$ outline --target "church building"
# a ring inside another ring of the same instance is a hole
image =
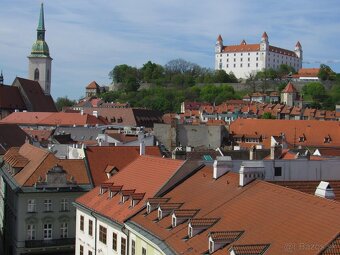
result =
[[[293,51],[270,45],[267,33],[265,31],[261,38],[261,42],[256,44],[247,44],[244,39],[239,45],[224,45],[223,40],[221,35],[218,36],[215,46],[215,70],[224,70],[228,73],[232,72],[237,78],[246,79],[250,74],[267,69],[278,69],[281,64],[285,64],[292,67],[297,71],[302,68],[303,53],[301,45],[299,41],[297,42],[294,50]]]
[[[28,57],[29,61],[29,79],[16,77],[11,86],[4,84],[4,78],[2,70],[0,76],[0,119],[4,118],[13,112],[18,111],[53,112],[57,111],[53,99],[50,94],[51,86],[51,63],[52,59],[49,54],[48,44],[45,41],[45,35],[44,16],[43,5],[41,5],[40,15],[38,24],[37,35],[37,39],[32,48],[31,55]]]

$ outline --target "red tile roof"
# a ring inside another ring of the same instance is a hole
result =
[[[49,95],[45,95],[39,83],[39,82],[22,78],[18,77],[16,77],[15,81],[14,81],[12,86],[18,86],[22,88],[22,89],[21,93],[23,98],[26,98],[29,102],[30,105],[27,105],[27,108],[32,108],[29,110],[33,111],[40,112],[56,112],[57,110],[54,103],[53,98]]]
[[[99,89],[100,86],[94,81],[91,82],[91,83],[87,85],[86,89]]]
[[[224,46],[222,52],[244,52],[259,51],[260,49],[260,44],[248,44],[244,45],[234,45]]]
[[[249,245],[236,245],[231,247],[231,251],[232,249],[235,253],[235,255],[260,255],[264,254],[267,249],[268,249],[270,245],[268,244],[251,244]]]
[[[118,173],[110,178],[106,183],[113,183],[116,185],[122,185],[124,190],[135,190],[135,193],[145,193],[143,200],[138,203],[135,207],[131,208],[130,205],[131,205],[130,201],[123,203],[124,204],[119,203],[120,199],[120,195],[114,195],[111,199],[107,199],[108,195],[107,193],[99,194],[99,187],[96,188],[79,198],[78,198],[76,202],[96,212],[117,222],[122,223],[124,220],[140,210],[144,205],[147,198],[155,196],[162,186],[164,186],[171,176],[173,176],[183,163],[183,161],[147,156],[139,156],[138,158],[128,165]]]
[[[97,118],[93,115],[76,113],[54,112],[15,112],[0,121],[2,123],[9,123],[27,125],[35,125],[58,126],[72,126],[77,125],[75,126],[94,125],[106,125],[109,123],[102,118]]]
[[[139,146],[90,146],[85,149],[85,153],[89,168],[92,174],[94,185],[98,185],[107,180],[107,176],[105,170],[108,165],[117,167],[116,168],[120,171],[133,161],[139,157],[139,153],[140,151]],[[145,151],[146,155],[156,156],[161,157],[160,149],[156,146],[146,146]]]
[[[320,255],[339,255],[340,253],[340,234],[338,234],[322,251],[318,254]]]
[[[22,110],[26,109],[26,106],[21,96],[18,88],[13,86],[1,85],[0,86],[0,108],[3,109],[10,109],[14,111],[15,109]]]
[[[202,254],[208,250],[208,234],[216,232],[243,231],[242,235],[229,245],[215,252],[214,254],[226,254],[230,247],[252,245],[246,249],[240,249],[240,251],[261,252],[259,245],[270,245],[265,254],[287,254],[286,244],[295,243],[314,244],[319,248],[315,250],[299,249],[294,250],[294,254],[305,255],[316,254],[333,239],[340,229],[340,203],[321,198],[259,180],[255,180],[244,187],[239,187],[239,177],[237,173],[229,172],[216,180],[212,179],[212,168],[205,167],[163,196],[170,197],[169,203],[183,203],[181,209],[199,209],[199,213],[190,221],[193,222],[195,218],[220,218],[213,226],[209,225],[207,229],[187,240],[188,230],[188,222],[178,224],[175,228],[169,229],[168,227],[171,222],[171,217],[167,216],[156,223],[152,221],[157,217],[157,210],[145,215],[144,209],[129,220],[162,240],[177,254]]]
[[[255,119],[238,119],[230,124],[230,133],[237,135],[261,135],[265,146],[270,146],[270,140],[271,136],[279,136],[284,133],[289,147],[299,146],[328,147],[340,147],[340,123],[336,121],[301,120],[277,120]],[[330,136],[331,140],[329,143],[325,142],[325,137],[327,137]],[[304,141],[299,141],[299,136],[305,136]]]
[[[28,143],[26,143],[19,148],[13,148],[6,153],[4,157],[4,160],[14,167],[18,167],[22,168],[14,177],[15,181],[21,186],[25,186],[30,187],[34,185],[40,177],[44,178],[46,174],[51,168],[57,164],[63,167],[67,174],[67,178],[70,179],[71,175],[78,184],[90,184],[86,169],[85,164],[83,160],[79,160],[59,159],[55,157],[52,153],[48,151],[34,146]]]
[[[1,124],[0,122],[0,155],[4,155],[6,151],[12,147],[18,147],[24,144],[27,137],[27,135],[18,125],[12,124]]]
[[[293,84],[292,84],[290,81],[282,91],[282,93],[296,93],[297,91]]]

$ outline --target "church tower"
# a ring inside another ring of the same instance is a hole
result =
[[[45,34],[44,13],[43,4],[41,4],[40,14],[39,19],[37,30],[37,41],[33,44],[32,48],[31,53],[28,57],[29,61],[29,79],[33,80],[38,81],[43,90],[46,95],[50,95],[51,85],[51,70],[52,58],[50,57],[48,45],[45,41]]]

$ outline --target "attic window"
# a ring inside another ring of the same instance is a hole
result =
[[[331,138],[328,134],[328,136],[324,137],[324,143],[330,143],[331,142]]]
[[[209,243],[209,253],[213,253],[214,251],[214,241],[210,240]]]
[[[305,140],[305,136],[299,136],[299,140],[297,141],[301,142],[304,142]]]

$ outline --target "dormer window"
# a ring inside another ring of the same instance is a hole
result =
[[[135,193],[130,196],[131,198],[131,206],[132,208],[136,206],[144,197],[145,193]]]
[[[161,220],[163,215],[162,216],[162,212],[161,208],[158,208],[158,220]]]
[[[151,210],[151,206],[150,203],[147,203],[147,214],[150,214]]]
[[[188,230],[188,234],[189,238],[192,238],[193,234],[193,229],[189,224]]]
[[[103,183],[102,185],[101,183],[99,194],[101,195],[105,193],[108,189],[111,185],[112,187],[112,183]]]
[[[328,136],[324,137],[324,143],[330,143],[331,142],[331,138],[328,134]]]
[[[299,142],[304,142],[305,140],[305,136],[299,136]]]
[[[213,253],[214,251],[214,242],[215,241],[211,240],[209,242],[209,253]]]
[[[176,227],[177,220],[175,215],[172,215],[172,226],[173,228]]]

